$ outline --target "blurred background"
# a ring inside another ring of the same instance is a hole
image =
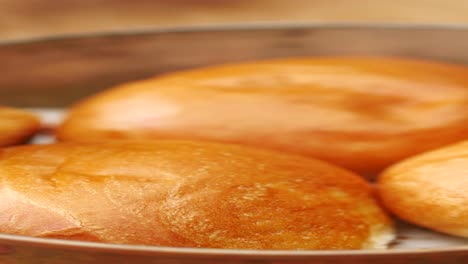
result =
[[[436,24],[451,24],[468,23],[468,0],[267,0],[118,0],[0,0],[0,41],[65,34],[152,28],[165,26],[259,22],[291,22],[352,23],[413,23]]]

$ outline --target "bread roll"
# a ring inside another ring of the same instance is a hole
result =
[[[40,128],[40,124],[38,118],[31,114],[24,111],[6,107],[0,106],[0,147],[2,147],[22,143],[28,139]]]
[[[416,60],[384,58],[320,58],[286,59],[211,67],[170,74],[146,80],[124,84],[85,100],[75,106],[58,133],[59,139],[67,141],[142,138],[194,139],[238,143],[299,154],[324,160],[364,174],[372,174],[395,162],[412,155],[466,138],[468,133],[468,71],[466,67]]]
[[[378,181],[378,186],[383,203],[388,209],[401,218],[415,224],[445,233],[468,238],[468,141],[460,143],[414,157],[392,166],[382,174]]]
[[[0,158],[0,232],[40,237],[71,239],[115,243],[155,245],[182,247],[267,249],[342,249],[383,248],[392,238],[392,229],[390,220],[376,203],[370,186],[364,180],[350,172],[317,160],[239,146],[178,141],[161,141],[141,143],[123,141],[119,142],[77,144],[33,145],[1,150]]]

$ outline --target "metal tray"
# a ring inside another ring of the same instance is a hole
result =
[[[221,63],[292,56],[349,55],[371,55],[404,56],[432,59],[468,64],[468,27],[457,26],[397,26],[265,24],[261,25],[183,28],[61,37],[52,39],[38,39],[18,42],[0,43],[0,104],[31,108],[43,117],[46,122],[52,125],[60,121],[64,107],[80,98],[121,82],[142,78],[169,71]],[[0,263],[10,264],[23,263],[172,263],[327,263],[340,262],[353,264],[378,262],[382,264],[404,263],[468,263],[468,240],[439,234],[405,224],[398,223],[399,238],[390,250],[328,251],[263,251],[177,248],[105,244],[24,237],[0,234]],[[51,138],[41,137],[36,142],[48,142]]]

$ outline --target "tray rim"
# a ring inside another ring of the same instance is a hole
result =
[[[77,250],[82,250],[111,253],[113,252],[124,253],[148,253],[170,255],[176,254],[180,256],[184,255],[193,257],[198,256],[202,257],[210,256],[214,257],[219,256],[241,256],[276,257],[310,257],[314,256],[319,257],[354,256],[384,256],[434,254],[447,254],[468,253],[468,244],[465,246],[459,246],[439,248],[411,249],[375,249],[353,250],[259,250],[237,249],[196,248],[139,245],[117,244],[57,239],[32,237],[0,233],[0,243],[6,242],[10,245],[23,245],[47,248]]]
[[[75,33],[39,36],[14,39],[0,40],[0,48],[12,46],[26,45],[36,43],[41,43],[72,40],[77,39],[99,38],[103,37],[107,38],[131,36],[140,36],[161,34],[168,33],[184,33],[207,32],[234,31],[278,30],[309,29],[346,30],[388,30],[397,31],[420,30],[453,31],[463,31],[468,32],[468,24],[450,24],[390,23],[377,23],[373,24],[365,23],[331,23],[309,22],[253,22],[251,23],[232,23],[210,24],[198,24],[183,26],[139,27],[134,29],[108,30],[92,32]]]

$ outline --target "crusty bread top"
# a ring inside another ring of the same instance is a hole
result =
[[[18,147],[0,151],[0,232],[46,237],[77,239],[117,243],[159,245],[189,247],[267,249],[352,249],[380,247],[388,242],[388,234],[393,232],[390,221],[375,201],[369,184],[354,174],[320,161],[239,146],[178,141],[134,142],[123,141],[94,144],[63,144]]]
[[[32,114],[24,111],[12,108],[0,106],[0,147],[12,145],[24,142],[26,140],[34,134],[40,127],[40,123],[38,118]]]
[[[409,156],[465,138],[468,133],[468,67],[408,59],[347,57],[341,58],[308,58],[286,59],[218,66],[173,73],[151,79],[124,84],[85,100],[73,107],[69,117],[58,131],[59,139],[68,141],[101,140],[108,138],[144,138],[197,139],[239,143],[285,151],[325,160],[359,172],[367,173],[376,172],[393,163]]]
[[[401,162],[389,168],[379,177],[378,184],[381,198],[386,207],[403,219],[435,230],[459,236],[468,237],[468,141],[466,141],[416,156]]]

